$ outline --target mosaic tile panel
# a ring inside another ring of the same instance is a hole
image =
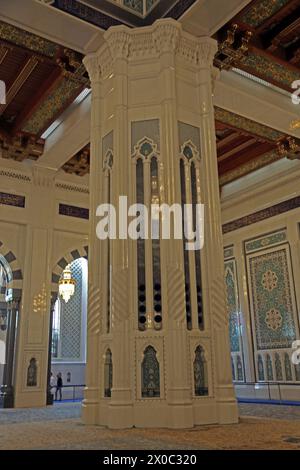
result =
[[[229,246],[231,247],[225,247],[224,250],[224,259],[230,258],[233,257],[234,253],[234,249],[233,246]]]
[[[233,381],[237,380],[236,379],[235,368],[233,357],[231,357],[231,361],[232,375]]]
[[[59,214],[62,215],[71,217],[80,218],[88,220],[89,218],[89,209],[70,205],[64,204],[59,204]]]
[[[25,196],[16,195],[8,193],[0,192],[0,204],[23,208],[25,207]]]
[[[109,27],[122,24],[122,22],[116,19],[111,16],[105,14],[98,10],[92,8],[82,3],[77,0],[54,0],[53,6],[63,11],[81,19],[97,26],[103,29],[107,30]]]
[[[268,381],[272,381],[274,380],[273,375],[273,371],[272,360],[269,354],[268,353],[266,358],[267,374],[267,379]]]
[[[283,377],[282,366],[280,357],[278,353],[276,353],[275,356],[275,364],[276,380],[279,381],[283,381]]]
[[[61,324],[60,328],[61,336],[61,358],[77,360],[81,359],[81,340],[82,306],[82,267],[81,260],[79,259],[71,262],[71,269],[73,278],[76,280],[75,293],[66,304],[62,299],[61,304]]]
[[[238,381],[242,381],[244,380],[243,367],[242,360],[240,356],[238,354],[237,359],[237,379]]]
[[[285,353],[284,360],[284,364],[286,379],[288,381],[292,381],[292,372],[290,359],[288,353]]]
[[[270,17],[279,11],[283,7],[288,4],[290,0],[259,0],[241,16],[241,21],[246,24],[254,28],[258,27]]]
[[[245,243],[245,249],[246,253],[248,253],[259,250],[260,249],[264,249],[269,246],[276,245],[283,242],[287,239],[286,231],[281,231],[279,232],[273,233],[267,236],[261,237],[259,238]]]
[[[241,348],[240,341],[239,319],[238,315],[239,309],[239,303],[237,287],[236,272],[236,267],[235,260],[225,262],[225,282],[227,297],[227,304],[229,319],[230,342],[231,348],[231,352],[239,352]]]
[[[224,234],[231,232],[258,222],[275,216],[295,209],[300,207],[300,198],[298,195],[297,197],[290,199],[269,207],[245,216],[227,223],[223,225],[222,229]]]
[[[140,14],[143,15],[143,0],[123,0],[123,2],[124,6],[134,11],[135,12]]]
[[[296,338],[296,330],[294,318],[294,294],[291,282],[292,277],[290,263],[290,256],[287,244],[285,247],[271,251],[266,251],[259,255],[248,255],[247,262],[248,280],[250,293],[252,318],[256,347],[258,350],[286,348],[290,348],[292,343]]]
[[[263,360],[261,355],[258,355],[257,368],[258,366],[258,377],[259,381],[263,381],[265,380],[264,367]]]

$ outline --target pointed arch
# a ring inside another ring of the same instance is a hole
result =
[[[62,274],[67,265],[72,263],[75,260],[82,258],[88,259],[88,246],[87,245],[78,247],[68,252],[61,258],[57,262],[52,271],[51,283],[52,281],[51,287],[52,301],[55,301],[58,295],[58,290],[59,284],[58,284]]]
[[[4,290],[0,293],[7,295],[8,299],[20,299],[22,295],[23,279],[23,274],[21,268],[19,264],[16,256],[12,250],[10,250],[0,239],[0,264],[2,265],[6,281],[5,286],[5,293]]]

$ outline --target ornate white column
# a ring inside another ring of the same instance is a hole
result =
[[[204,189],[203,195],[205,206],[205,243],[204,247],[205,263],[205,282],[207,286],[207,293],[206,300],[209,306],[211,321],[210,325],[212,338],[212,344],[215,361],[216,398],[218,421],[222,423],[232,422],[233,418],[237,420],[237,414],[235,396],[232,381],[229,338],[229,330],[224,281],[223,243],[219,185],[218,174],[215,125],[213,102],[212,103],[214,73],[212,74],[213,59],[217,49],[216,43],[211,39],[199,39],[199,61],[198,84],[200,111],[201,149],[202,161],[202,178]]]
[[[159,20],[149,27],[132,30],[123,26],[110,28],[104,35],[104,43],[97,52],[86,57],[85,62],[92,84],[91,178],[90,182],[91,206],[89,266],[88,359],[87,387],[83,410],[85,423],[105,424],[112,428],[161,426],[173,428],[188,427],[199,424],[237,422],[237,410],[231,379],[228,327],[223,276],[223,255],[213,107],[212,103],[213,59],[217,44],[211,38],[196,38],[182,31],[181,24],[172,20]],[[206,237],[203,250],[187,252],[184,239],[174,239],[171,229],[171,239],[149,240],[132,241],[124,236],[124,227],[117,223],[117,239],[100,241],[96,235],[97,223],[101,220],[96,215],[97,204],[112,203],[117,211],[127,212],[126,206],[119,207],[119,196],[128,196],[128,204],[143,203],[148,207],[153,200],[167,205],[205,202]]]
[[[101,71],[97,59],[90,61],[89,72],[92,85],[91,131],[90,187],[96,188],[90,194],[90,217],[88,271],[88,307],[87,330],[87,357],[85,398],[83,402],[83,416],[85,421],[90,424],[97,424],[98,420],[99,396],[99,370],[98,362],[102,360],[100,349],[100,332],[105,333],[103,321],[101,325],[101,314],[106,306],[103,302],[103,294],[107,280],[105,265],[108,263],[105,254],[105,246],[100,246],[96,237],[96,209],[103,200],[104,186],[102,178],[102,160],[99,156],[102,141],[101,136],[102,129],[103,99],[101,93]]]
[[[33,165],[33,180],[34,190],[28,198],[28,207],[30,208],[31,218],[26,228],[26,239],[23,292],[18,321],[17,356],[15,371],[15,407],[37,407],[46,405],[47,396],[50,312],[51,292],[51,266],[55,207],[54,188],[56,171]]]

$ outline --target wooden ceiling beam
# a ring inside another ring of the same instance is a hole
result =
[[[300,64],[300,47],[299,47],[294,51],[293,56],[290,60],[290,64],[291,63],[294,65]]]
[[[300,17],[291,23],[286,25],[281,24],[277,26],[279,27],[274,30],[266,36],[268,44],[267,50],[273,53],[277,51],[283,43],[290,41],[299,34],[300,26]]]
[[[51,94],[52,90],[56,87],[63,76],[63,70],[58,66],[56,66],[43,85],[37,92],[34,96],[32,100],[30,100],[23,110],[19,115],[16,120],[12,130],[12,135],[16,135],[16,134],[24,125],[26,121],[30,118],[41,103]]]
[[[259,35],[264,32],[270,29],[271,26],[279,22],[284,18],[289,15],[296,9],[299,7],[299,0],[290,0],[290,2],[281,8],[278,12],[271,16],[258,27],[255,31],[257,35]],[[261,0],[257,0],[257,4],[261,2]]]
[[[223,174],[247,163],[259,157],[263,157],[263,155],[276,148],[267,143],[263,144],[252,144],[252,146],[242,150],[233,156],[221,162],[220,162],[218,158],[218,165],[220,174]]]
[[[0,66],[3,63],[8,53],[11,48],[2,44],[0,40]]]
[[[39,63],[38,59],[33,56],[26,60],[22,66],[17,76],[7,91],[6,98],[6,104],[0,105],[0,117],[4,112],[5,110],[13,100],[32,73]]]
[[[226,145],[236,139],[239,135],[237,132],[234,131],[229,135],[220,140],[217,144],[217,149],[218,151],[224,147]]]
[[[224,161],[225,160],[231,156],[236,154],[246,149],[256,143],[257,143],[258,146],[259,144],[255,138],[252,138],[244,142],[228,151],[218,157],[218,162]]]

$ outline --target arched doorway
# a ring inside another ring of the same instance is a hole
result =
[[[6,356],[6,342],[7,338],[8,316],[7,307],[6,294],[8,279],[8,273],[6,268],[5,268],[3,260],[4,259],[0,254],[0,386],[4,385],[3,384],[3,376],[5,364]]]
[[[51,327],[51,332],[50,345],[51,361],[49,365],[50,395],[48,389],[48,405],[55,398],[60,399],[60,394],[56,397],[56,387],[52,385],[57,384],[57,376],[61,373],[63,384],[63,391],[62,395],[63,399],[82,398],[83,388],[85,381],[86,355],[87,302],[88,264],[86,258],[81,257],[72,261],[69,265],[72,275],[76,282],[74,294],[67,303],[58,294],[53,305]]]
[[[12,408],[14,405],[14,373],[16,350],[19,307],[22,293],[21,282],[22,284],[22,271],[18,269],[17,262],[15,255],[10,251],[3,250],[3,243],[0,241],[0,246],[5,255],[0,254],[0,408]]]

